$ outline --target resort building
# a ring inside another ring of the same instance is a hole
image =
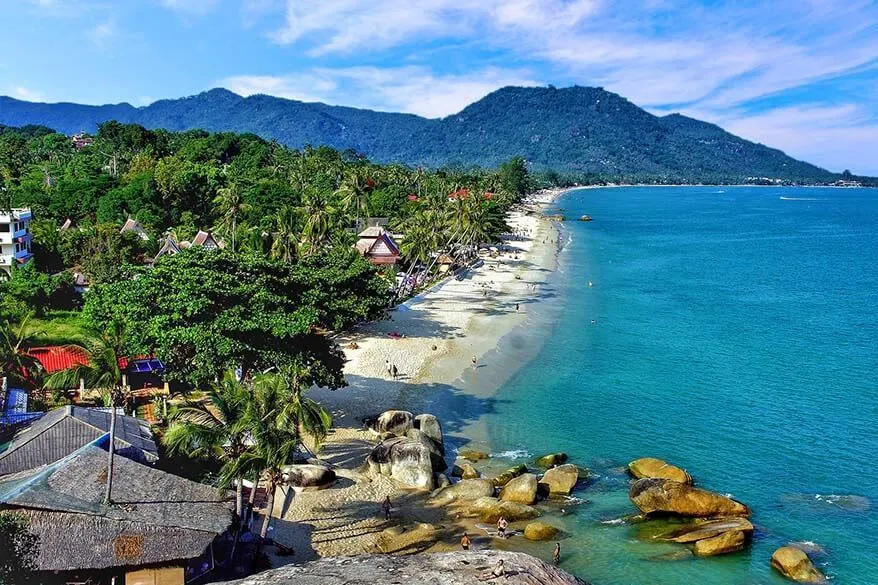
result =
[[[42,467],[64,458],[109,432],[110,414],[109,409],[89,408],[74,406],[64,406],[46,413],[18,432],[8,446],[0,455],[0,482],[7,476]],[[117,455],[146,464],[153,464],[159,459],[158,450],[149,426],[146,422],[136,418],[119,414],[116,419],[115,442]]]
[[[216,568],[217,562],[228,558],[233,539],[228,533],[233,523],[233,503],[227,495],[213,487],[190,481],[123,457],[115,457],[110,505],[104,504],[109,438],[108,432],[53,463],[0,478],[0,509],[20,514],[28,520],[28,529],[39,538],[34,582],[45,583],[107,585],[183,585],[202,578]]]
[[[221,249],[225,247],[224,243],[216,238],[209,232],[203,231],[199,231],[191,242],[187,241],[178,242],[172,234],[168,234],[163,241],[162,246],[154,258],[153,262],[163,256],[177,254],[183,250],[195,247],[200,247],[209,250]]]
[[[401,256],[400,250],[398,244],[383,227],[376,226],[367,228],[358,234],[358,240],[354,247],[373,265],[392,265],[397,263]]]
[[[219,240],[218,240],[209,232],[203,231],[199,231],[193,239],[191,246],[200,247],[207,249],[216,249],[223,248],[224,244]]]
[[[32,257],[31,246],[32,236],[30,229],[30,223],[32,216],[30,209],[23,208],[4,211],[0,211],[0,270],[4,271],[7,275],[11,274],[13,266],[26,264]]]
[[[128,218],[121,229],[119,233],[125,233],[130,232],[134,233],[139,236],[142,240],[146,241],[149,240],[149,236],[146,231],[138,221],[132,218]]]

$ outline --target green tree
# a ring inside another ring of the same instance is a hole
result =
[[[230,241],[232,251],[235,252],[239,218],[250,210],[250,205],[245,202],[240,184],[233,179],[228,185],[220,189],[213,201],[216,207],[216,212],[219,218],[214,230],[220,236]]]
[[[5,511],[0,513],[0,585],[13,585],[33,582],[32,571],[36,570],[36,564],[39,553],[39,538],[28,530],[28,519],[20,514]]]
[[[43,369],[39,361],[28,353],[28,349],[34,344],[35,333],[30,330],[29,325],[30,316],[25,316],[16,326],[7,320],[0,324],[0,363],[4,374],[12,385],[32,390],[38,386],[42,378]]]
[[[161,439],[171,454],[180,453],[195,457],[213,457],[226,464],[233,462],[242,456],[247,448],[250,430],[247,425],[246,413],[251,397],[250,391],[235,376],[233,372],[226,372],[220,381],[210,386],[204,400],[178,407],[172,416],[171,423]],[[236,494],[236,512],[240,519],[242,511],[243,475],[235,478]]]
[[[272,259],[279,260],[288,263],[292,262],[297,256],[297,252],[299,243],[299,229],[300,217],[297,209],[287,206],[280,209],[275,217],[275,222],[270,253]]]
[[[501,184],[506,191],[518,198],[527,194],[530,190],[530,183],[527,165],[524,159],[520,157],[515,157],[500,165],[498,172]]]
[[[117,414],[117,407],[123,404],[126,384],[125,373],[120,364],[120,358],[124,356],[125,334],[123,326],[115,321],[106,329],[105,333],[93,339],[86,347],[72,346],[86,354],[86,363],[76,365],[49,375],[46,379],[45,386],[47,390],[64,390],[78,387],[81,379],[87,388],[105,391],[109,395],[110,417],[110,439],[108,449],[108,467],[104,501],[106,505],[112,502],[113,469],[115,449],[115,433]]]

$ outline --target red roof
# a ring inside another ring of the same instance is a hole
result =
[[[47,373],[52,373],[70,368],[76,365],[86,365],[88,361],[86,353],[80,348],[73,346],[54,346],[50,347],[43,347],[31,348],[28,353],[39,361]]]
[[[450,194],[449,197],[455,199],[464,199],[468,197],[469,193],[468,189],[463,188]]]

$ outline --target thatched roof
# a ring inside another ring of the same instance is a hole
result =
[[[106,479],[108,434],[61,460],[37,472],[20,474],[0,483],[0,503],[2,507],[22,514],[32,521],[28,528],[40,538],[39,570],[58,571],[106,568],[125,565],[136,566],[194,558],[200,555],[213,540],[228,529],[232,521],[231,503],[215,488],[187,480],[120,457],[115,460],[112,506],[102,504]]]
[[[0,454],[0,476],[38,468],[55,462],[100,437],[109,430],[110,413],[106,410],[73,406],[67,406],[50,411],[17,434],[6,450]],[[124,457],[150,463],[158,459],[157,448],[147,423],[133,417],[118,415],[115,434],[118,453]]]

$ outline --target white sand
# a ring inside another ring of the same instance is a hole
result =
[[[376,440],[372,433],[362,429],[362,418],[405,405],[405,394],[429,384],[452,384],[476,360],[497,346],[499,340],[526,319],[528,300],[533,300],[555,263],[558,233],[552,222],[540,216],[539,210],[560,194],[560,189],[537,194],[529,207],[532,212],[513,210],[508,221],[515,235],[506,239],[505,252],[495,259],[486,257],[484,265],[469,272],[462,281],[450,278],[394,310],[390,320],[372,323],[337,341],[343,346],[355,340],[359,349],[344,349],[348,360],[345,371],[349,386],[335,391],[316,389],[309,394],[332,411],[336,427],[318,456],[336,467],[342,479],[329,490],[303,493],[287,499],[279,492],[274,513],[284,519],[276,522],[272,537],[297,551],[293,557],[273,557],[273,564],[298,562],[319,556],[366,553],[387,550],[387,535],[381,532],[390,525],[407,525],[406,535],[419,533],[409,529],[418,523],[441,521],[441,513],[424,507],[424,495],[400,489],[389,478],[368,478],[357,471]],[[380,515],[380,504],[388,494],[397,508],[389,523]],[[386,359],[398,367],[399,379],[393,381],[386,371]],[[418,543],[406,544],[406,553],[423,549]],[[405,337],[392,340],[387,334],[395,330]],[[393,550],[401,551],[397,542]]]

